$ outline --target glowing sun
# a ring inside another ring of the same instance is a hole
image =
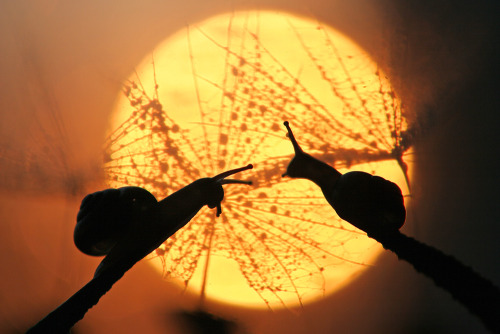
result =
[[[221,217],[215,218],[215,211],[205,208],[185,227],[164,243],[154,254],[153,262],[166,276],[175,278],[204,297],[245,306],[266,307],[292,306],[304,303],[339,289],[373,263],[383,247],[339,218],[313,183],[305,180],[282,179],[281,175],[294,154],[282,123],[289,120],[303,149],[344,172],[350,169],[375,173],[397,183],[407,195],[408,170],[403,160],[402,136],[406,128],[399,101],[384,75],[366,53],[348,38],[332,28],[311,20],[283,13],[248,11],[216,16],[181,30],[158,45],[150,55],[138,65],[117,102],[106,147],[105,169],[111,186],[134,185],[144,187],[160,199],[201,177],[211,177],[222,171],[254,163],[255,169],[245,174],[255,185],[226,185]]]

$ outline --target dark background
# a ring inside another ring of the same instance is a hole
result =
[[[109,115],[123,83],[143,57],[149,54],[156,44],[177,30],[221,12],[255,8],[285,11],[317,18],[350,36],[374,57],[389,76],[405,105],[410,123],[416,130],[413,138],[415,171],[412,184],[413,205],[403,232],[456,257],[500,286],[498,227],[500,220],[498,162],[499,101],[497,83],[499,79],[499,5],[494,1],[325,1],[194,1],[96,1],[75,2],[26,0],[0,3],[0,269],[0,332],[23,332],[82,286],[91,276],[98,262],[79,253],[72,244],[72,231],[80,200],[85,194],[101,187],[100,161]],[[480,322],[442,290],[390,253],[383,255],[377,265],[345,289],[297,312],[283,311],[269,312],[209,304],[210,311],[237,322],[241,328],[254,333],[479,333],[485,331]],[[197,299],[189,295],[180,298],[176,287],[164,281],[143,261],[127,274],[75,328],[78,333],[131,332],[177,332],[177,326],[169,314],[182,309],[191,310]]]

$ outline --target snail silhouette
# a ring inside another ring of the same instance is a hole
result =
[[[254,167],[250,164],[244,167],[227,171],[211,178],[202,178],[195,181],[158,202],[152,194],[143,188],[129,187],[99,191],[86,196],[82,201],[74,233],[75,246],[84,253],[93,256],[105,256],[97,268],[92,280],[65,302],[30,329],[27,333],[67,333],[74,324],[83,318],[85,314],[132,266],[153,251],[178,230],[188,223],[205,204],[211,209],[216,208],[217,218],[222,213],[221,204],[224,197],[223,184],[242,184],[251,185],[251,181],[228,179],[226,177]]]
[[[337,213],[339,217],[371,235],[375,235],[389,231],[399,230],[404,224],[406,216],[406,211],[401,190],[396,184],[381,177],[360,171],[353,171],[342,174],[333,167],[311,156],[303,151],[296,140],[287,120],[284,123],[296,154],[289,164],[283,176],[308,179],[320,187],[324,196]]]
[[[221,202],[224,196],[223,184],[252,184],[246,181],[226,179],[227,176],[252,168],[252,164],[238,169],[228,171],[211,178],[205,178],[199,179],[158,202],[154,196],[145,189],[137,187],[126,187],[118,189],[110,189],[87,195],[82,202],[80,210],[77,216],[77,222],[74,233],[75,246],[85,254],[96,256],[107,255],[97,269],[95,275],[97,275],[108,267],[116,266],[126,268],[132,261],[135,263],[153,251],[179,229],[192,219],[202,207],[206,205],[210,208],[217,208],[217,218],[221,213]]]
[[[399,230],[405,222],[406,212],[401,191],[397,185],[380,177],[362,172],[350,172],[342,174],[334,168],[304,152],[300,147],[295,138],[287,121],[284,124],[294,148],[295,156],[289,164],[283,176],[309,179],[318,185],[329,203],[341,218],[367,233],[367,235],[381,243],[384,248],[392,251],[401,259],[411,263],[415,269],[433,280],[435,284],[446,290],[473,314],[477,316],[489,330],[495,333],[500,333],[500,291],[494,284],[454,258],[431,246],[425,244],[403,234]]]

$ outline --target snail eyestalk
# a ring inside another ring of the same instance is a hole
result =
[[[252,181],[237,180],[233,179],[225,179],[218,182],[218,183],[222,185],[227,184],[241,184],[252,185]]]
[[[285,120],[284,125],[287,129],[288,133],[288,137],[289,137],[291,141],[296,155],[299,154],[303,153],[303,151],[296,140],[290,127],[288,121],[286,121]]]
[[[290,139],[294,149],[295,155],[292,161],[303,158],[306,155],[299,145],[295,138],[291,129],[288,121],[286,121],[283,123],[287,130],[287,135]],[[282,177],[294,177],[289,173],[290,171],[290,167],[289,167],[288,167],[286,172],[282,174]],[[289,166],[292,164],[290,162]]]
[[[242,171],[248,170],[253,168],[253,166],[252,164],[248,164],[247,166],[231,170],[227,171],[217,175],[212,178],[213,180],[218,182],[221,183],[223,179],[231,175],[238,173]],[[233,182],[228,182],[231,183]]]

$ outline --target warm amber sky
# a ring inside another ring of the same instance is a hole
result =
[[[434,1],[432,5],[406,4],[390,0],[375,5],[373,1],[356,1],[354,5],[344,1],[237,1],[122,1],[119,6],[114,2],[92,1],[77,3],[26,0],[0,4],[0,224],[1,228],[0,333],[22,332],[75,292],[91,277],[97,262],[78,252],[72,244],[72,231],[80,200],[87,193],[101,188],[100,175],[102,147],[110,113],[124,81],[155,45],[179,29],[217,14],[237,9],[262,8],[314,17],[346,34],[372,55],[389,76],[407,109],[410,121],[417,125],[414,160],[416,172],[412,186],[415,205],[403,232],[457,257],[500,286],[498,224],[500,220],[497,167],[498,159],[498,99],[495,87],[498,80],[498,28],[492,13],[499,13],[489,2]],[[483,332],[481,324],[447,294],[392,254],[385,254],[378,263],[359,279],[340,292],[295,312],[252,311],[208,303],[208,310],[237,322],[251,333],[332,333]],[[176,288],[160,279],[146,263],[138,263],[87,316],[77,327],[78,333],[131,332],[180,332],[170,317],[173,312],[192,308],[196,299],[188,294],[181,299]]]

